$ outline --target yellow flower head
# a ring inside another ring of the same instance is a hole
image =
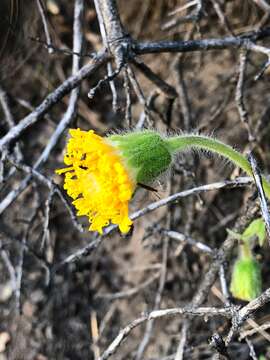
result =
[[[91,224],[89,230],[102,233],[104,227],[111,223],[118,224],[122,233],[128,232],[132,223],[128,215],[128,203],[135,189],[136,183],[129,173],[119,150],[107,140],[97,135],[91,130],[87,132],[79,129],[72,129],[70,132],[71,137],[68,142],[64,162],[68,167],[64,169],[57,170],[58,174],[65,173],[64,189],[67,191],[68,195],[74,199],[73,203],[78,212],[78,215],[87,215]]]
[[[132,223],[128,215],[128,204],[138,183],[147,184],[152,182],[168,169],[172,161],[172,157],[165,139],[155,132],[146,130],[118,135],[111,135],[106,138],[100,137],[91,130],[87,132],[79,129],[69,131],[71,136],[68,142],[64,161],[68,168],[57,170],[58,174],[65,174],[64,188],[70,197],[74,199],[73,203],[79,214],[88,216],[91,224],[89,230],[101,232],[103,228],[111,223],[118,225],[122,233],[128,232]]]

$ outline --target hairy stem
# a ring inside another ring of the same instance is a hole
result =
[[[181,135],[169,138],[165,140],[169,149],[171,153],[176,153],[190,149],[194,148],[203,149],[217,154],[229,160],[235,165],[239,167],[250,176],[254,176],[253,175],[252,169],[246,157],[228,145],[223,143],[218,140],[206,136],[200,135]],[[264,189],[266,195],[270,200],[270,184],[263,175],[262,177],[262,181]]]

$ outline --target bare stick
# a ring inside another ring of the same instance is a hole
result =
[[[245,340],[248,345],[248,346],[250,350],[250,355],[253,360],[258,360],[258,359],[256,355],[254,347],[251,341],[247,338]]]
[[[222,265],[221,264],[219,271],[219,275],[220,283],[222,294],[223,295],[226,306],[232,305],[231,304],[229,298],[230,298],[227,284],[225,274],[224,266]]]
[[[0,102],[3,110],[4,116],[5,114],[5,119],[9,128],[12,128],[15,124],[14,118],[9,105],[9,101],[7,92],[0,86]]]
[[[42,184],[46,186],[50,190],[54,191],[59,197],[67,209],[68,211],[73,224],[79,232],[83,232],[83,229],[80,223],[78,222],[76,214],[74,209],[67,200],[65,195],[62,191],[53,181],[29,166],[18,162],[10,156],[7,156],[7,160],[14,166],[32,177]]]
[[[218,182],[206,185],[199,186],[188,190],[171,195],[165,198],[150,204],[144,208],[136,212],[131,215],[131,219],[133,220],[138,218],[161,207],[176,201],[182,198],[202,192],[207,191],[216,190],[220,189],[240,186],[244,186],[252,183],[252,179],[248,177],[241,177],[237,179],[230,181],[230,180]]]
[[[260,201],[260,205],[262,214],[265,224],[266,229],[268,236],[268,240],[270,246],[270,215],[268,209],[267,202],[264,190],[263,188],[261,175],[256,161],[251,152],[248,157],[253,173],[254,180],[258,191]]]
[[[183,66],[183,60],[181,54],[180,54],[176,62],[175,67],[175,71],[177,79],[177,89],[179,97],[180,106],[184,121],[184,128],[187,132],[191,129],[192,125],[192,119],[190,102],[188,96],[188,94],[186,86],[184,79]]]
[[[131,95],[130,82],[127,70],[127,67],[125,67],[124,72],[124,86],[126,99],[125,114],[125,121],[128,127],[131,127],[132,123],[132,108]]]
[[[163,292],[166,280],[167,272],[168,249],[169,240],[170,239],[166,236],[165,236],[163,241],[162,258],[162,265],[160,277],[159,286],[155,297],[154,310],[158,310],[160,307]],[[135,358],[137,360],[141,360],[143,356],[145,350],[147,346],[150,341],[154,324],[154,320],[153,319],[149,321],[148,321],[146,325],[145,333],[143,339],[140,344]]]
[[[118,10],[116,0],[96,0],[96,1],[99,5],[100,12],[104,22],[105,30],[108,41],[110,43],[121,40],[125,35],[127,33],[125,33],[122,25],[121,22]]]
[[[141,61],[137,59],[133,59],[132,62],[144,75],[160,89],[165,96],[171,99],[175,99],[177,97],[177,93],[173,86],[170,85],[153,72],[148,66]]]
[[[76,112],[79,95],[79,87],[72,90],[70,98],[68,107],[65,113],[51,137],[45,148],[35,163],[33,168],[37,170],[46,162],[50,155],[52,150],[57,144],[60,137],[69,125],[73,119]],[[73,41],[73,48],[76,53],[80,53],[82,49],[83,36],[82,31],[82,19],[84,7],[84,0],[77,1],[76,0],[74,10]],[[0,204],[0,214],[9,206],[13,203],[18,196],[24,191],[29,184],[31,180],[30,175],[20,182],[17,188],[12,191],[4,198]],[[79,71],[80,59],[77,55],[73,55],[72,72],[74,75]]]
[[[195,247],[201,251],[212,254],[213,252],[213,250],[207,245],[195,240],[190,237],[178,232],[170,230],[163,230],[164,234],[171,238],[188,244]]]
[[[267,1],[263,0],[253,0],[261,9],[268,13],[270,13],[270,6]]]
[[[234,34],[227,18],[223,11],[222,11],[220,3],[219,5],[219,0],[211,0],[212,3],[217,15],[220,20],[220,21],[223,26],[227,31],[230,35],[234,36]]]
[[[43,0],[36,0],[38,9],[42,20],[45,36],[48,50],[49,54],[52,54],[54,51],[52,46],[52,42],[48,26],[48,22],[45,8],[44,7],[44,3],[41,1]]]
[[[68,107],[64,115],[60,121],[55,131],[51,137],[50,140],[37,161],[34,166],[35,168],[39,168],[48,158],[52,150],[57,144],[60,137],[69,125],[73,119],[76,113],[80,89],[79,86],[72,90],[70,98]],[[82,24],[83,20],[84,4],[84,0],[76,0],[74,8],[73,38],[73,51],[76,53],[81,53],[82,49],[83,39]],[[72,64],[72,75],[76,76],[74,75],[79,71],[81,60],[77,55],[73,55]]]
[[[139,101],[143,106],[144,107],[145,119],[148,124],[149,126],[150,124],[150,113],[147,105],[147,101],[134,73],[134,72],[130,66],[127,66],[127,72],[130,82]]]
[[[160,310],[156,310],[151,312],[147,315],[145,315],[133,321],[119,332],[118,336],[114,340],[101,356],[98,360],[105,360],[114,354],[122,343],[128,336],[133,329],[143,324],[144,322],[169,316],[183,315],[194,316],[222,316],[230,318],[232,314],[231,309],[224,308],[204,307],[193,309],[188,307],[184,308],[176,308]]]
[[[165,41],[141,42],[133,43],[132,46],[133,51],[138,55],[153,53],[172,52],[185,52],[217,50],[229,49],[236,48],[250,49],[254,51],[261,52],[267,55],[267,48],[263,47],[254,47],[253,41],[254,42],[270,36],[270,28],[266,28],[266,29],[251,33],[247,34],[243,34],[242,36],[231,37],[196,40],[182,41]]]
[[[102,22],[104,27],[104,32],[108,46],[108,50],[113,54],[116,64],[117,68],[120,68],[122,65],[126,56],[126,51],[130,41],[122,25],[119,14],[117,6],[116,0],[95,0],[96,7],[100,13],[99,18],[102,18]]]
[[[136,124],[135,128],[139,130],[140,130],[145,126],[145,122],[149,122],[147,123],[150,124],[149,117],[151,113],[150,114],[150,109],[153,109],[155,100],[158,96],[158,94],[156,91],[152,91],[146,100],[146,107],[145,105]]]
[[[270,288],[267,289],[267,290],[262,293],[259,297],[249,302],[248,304],[238,311],[237,316],[234,321],[226,340],[226,344],[228,345],[231,341],[233,337],[243,323],[245,321],[255,312],[261,308],[270,301]]]
[[[20,251],[18,264],[16,268],[16,289],[15,293],[16,305],[16,309],[19,315],[20,312],[21,314],[21,297],[22,281],[23,273],[24,259],[25,251],[27,248],[27,242],[30,230],[33,224],[33,222],[36,216],[40,206],[36,206],[32,215],[30,216],[29,221],[25,230],[22,238]]]
[[[5,117],[8,127],[8,129],[13,129],[11,128],[16,125],[15,124],[14,118],[12,112],[10,108],[9,99],[8,95],[4,89],[0,86],[0,101]],[[15,154],[18,160],[21,160],[23,157],[19,144],[16,144],[15,149]]]
[[[202,281],[193,297],[191,302],[194,307],[200,306],[204,302],[208,295],[210,289],[215,281],[221,266],[232,249],[235,243],[235,239],[228,236],[218,251],[216,256],[210,266],[208,271],[204,276]]]
[[[49,243],[50,235],[49,225],[50,215],[50,210],[53,199],[54,194],[54,190],[50,190],[49,195],[46,201],[45,206],[45,212],[43,228],[43,234],[41,240],[40,250],[42,251],[46,242],[48,241]]]
[[[184,5],[180,6],[174,10],[168,13],[168,16],[172,16],[187,9],[192,6],[197,5],[197,0],[192,0],[190,1]]]
[[[193,188],[170,196],[166,198],[150,204],[146,207],[134,213],[129,217],[134,220],[143,216],[161,207],[177,201],[179,199],[205,191],[218,190],[218,189],[234,187],[240,186],[244,186],[252,183],[253,179],[248,177],[243,177],[237,179],[233,181],[227,181],[214,183]],[[81,248],[69,255],[63,260],[59,263],[55,265],[55,271],[56,271],[66,264],[71,263],[78,260],[82,257],[87,255],[99,246],[105,236],[109,235],[112,232],[117,229],[117,225],[111,225],[104,229],[104,237],[100,237],[95,239],[84,247]],[[217,272],[219,269],[217,267]]]
[[[255,140],[254,136],[252,135],[251,130],[249,124],[249,117],[244,102],[244,79],[246,66],[247,58],[247,52],[241,51],[240,53],[239,74],[236,88],[235,99],[237,106],[240,118],[242,122],[246,128],[248,133],[248,137],[251,142]]]
[[[101,34],[103,43],[106,49],[109,49],[109,43],[107,37],[107,33],[105,27],[105,25],[102,13],[100,6],[100,1],[98,0],[94,0],[95,7],[99,24]],[[117,110],[117,93],[114,81],[110,79],[109,83],[111,90],[113,99],[112,103],[114,111],[116,112]],[[113,71],[111,62],[107,62],[107,71],[109,79],[113,75]]]
[[[244,339],[244,338],[249,336],[249,337],[263,330],[266,330],[270,328],[270,321],[266,321],[265,323],[261,325],[246,331],[240,333],[239,339],[240,341]]]
[[[139,43],[132,43],[132,50],[136,55],[150,53],[173,52],[181,52],[205,50],[223,49],[232,48],[243,48],[265,54],[269,57],[270,51],[268,48],[254,44],[253,42],[264,38],[270,35],[270,29],[268,28],[254,33],[236,37],[230,37],[222,39],[209,39],[185,41],[166,41]],[[4,136],[0,141],[0,151],[11,142],[19,137],[23,131],[35,123],[54,105],[64,96],[77,86],[85,78],[89,76],[101,66],[109,60],[109,55],[103,50],[98,53],[94,59],[94,64],[84,66],[76,75],[69,78],[63,83],[42,102],[33,112],[23,119]],[[109,4],[105,0],[101,0],[101,7],[110,19],[110,6],[115,4],[114,0],[108,0]],[[113,12],[113,19],[111,23],[112,29],[121,29],[121,24],[118,19],[116,22],[116,12]],[[123,63],[123,46],[121,46],[121,53],[118,57],[121,61],[119,65]]]
[[[176,354],[174,360],[183,360],[184,356],[184,350],[186,342],[187,336],[188,325],[187,324],[188,320],[186,319],[185,319],[182,326],[181,333],[180,342],[179,342]]]
[[[6,250],[2,249],[2,244],[0,240],[0,254],[5,265],[8,271],[10,278],[12,289],[15,293],[17,286],[17,282],[16,271],[11,261],[8,253]]]
[[[84,79],[88,77],[94,73],[103,65],[109,60],[109,56],[105,50],[101,50],[95,57],[91,63],[87,64],[80,69],[76,74],[71,76],[66,80],[56,89],[46,97],[40,105],[31,113],[24,118],[15,126],[3,137],[0,140],[0,152],[5,147],[9,145],[12,141],[16,140],[24,131],[34,124],[39,120],[56,104],[66,95],[73,89],[79,85]]]
[[[183,23],[189,22],[193,22],[195,23],[199,21],[202,15],[203,5],[203,0],[198,0],[194,1],[190,1],[187,5],[183,6],[172,13],[173,15],[194,5],[196,5],[196,6],[195,10],[188,15],[183,17],[177,18],[175,18],[169,21],[162,26],[162,30],[169,30]]]

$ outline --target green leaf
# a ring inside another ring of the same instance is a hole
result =
[[[261,246],[263,246],[265,238],[266,238],[266,233],[265,224],[262,218],[258,218],[258,219],[253,220],[249,225],[244,232],[243,231],[242,237],[244,241],[247,240],[247,241],[254,236],[255,236],[258,238],[260,247]]]
[[[253,220],[244,231],[242,234],[237,233],[229,229],[227,229],[228,234],[237,239],[237,240],[241,240],[248,243],[251,238],[256,236],[258,238],[260,247],[261,246],[263,246],[266,237],[266,233],[265,224],[262,218],[258,218],[258,219]]]

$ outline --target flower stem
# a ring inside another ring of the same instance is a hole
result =
[[[250,246],[249,241],[242,241],[239,245],[239,257],[243,259],[251,259],[253,258],[252,251]]]
[[[181,135],[172,137],[165,140],[169,150],[172,153],[176,153],[190,149],[197,148],[206,150],[217,154],[229,160],[235,165],[239,167],[250,176],[254,176],[253,175],[252,169],[248,161],[244,155],[235,150],[230,146],[221,142],[221,141],[206,136],[200,135]],[[266,195],[270,200],[270,184],[263,175],[262,179],[263,187]]]

